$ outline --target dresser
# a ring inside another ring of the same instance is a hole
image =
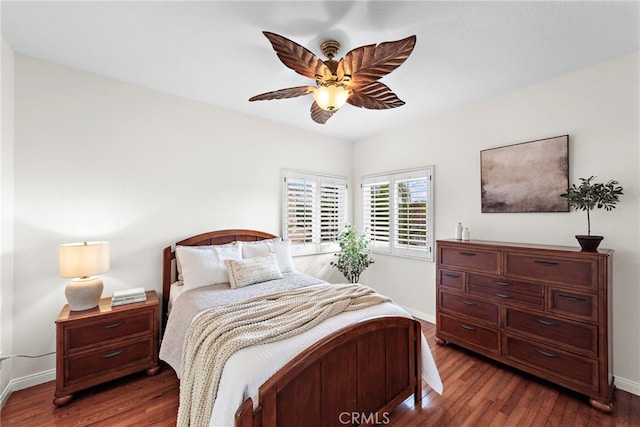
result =
[[[102,298],[97,308],[81,311],[70,311],[68,305],[64,306],[56,321],[56,389],[53,403],[58,407],[70,402],[77,391],[140,371],[146,370],[148,375],[154,375],[159,371],[158,354],[159,320],[159,299],[155,291],[146,291],[147,301],[111,307],[111,298]]]
[[[613,391],[611,325],[611,267],[613,251],[604,249],[596,253],[581,252],[580,248],[481,241],[437,240],[437,276],[436,341],[440,344],[453,343],[590,397],[591,405],[604,412],[611,412]]]

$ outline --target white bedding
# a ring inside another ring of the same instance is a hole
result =
[[[412,317],[408,312],[391,303],[384,303],[361,310],[342,313],[324,321],[312,329],[294,337],[271,343],[247,347],[235,353],[227,362],[220,379],[219,390],[212,413],[210,426],[233,426],[235,411],[248,396],[253,399],[254,409],[259,405],[258,398],[259,387],[276,372],[303,350],[324,337],[348,324],[371,317],[384,316],[395,316]],[[285,273],[283,279],[270,281],[232,290],[226,285],[218,285],[195,289],[184,293],[178,298],[172,299],[173,306],[168,321],[160,352],[160,358],[173,367],[179,378],[181,374],[182,345],[186,331],[193,318],[201,311],[207,308],[231,303],[255,296],[322,283],[320,280],[296,273]],[[442,383],[426,341],[422,335],[422,362],[424,379],[438,393],[442,393]]]

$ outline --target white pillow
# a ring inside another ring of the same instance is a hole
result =
[[[229,283],[229,276],[224,261],[229,259],[236,260],[241,260],[241,245],[231,245],[229,246],[214,246],[203,248],[184,246],[180,246],[176,247],[176,256],[180,261],[185,290],[195,289],[199,287],[224,283]]]
[[[203,250],[217,248],[233,247],[241,244],[239,242],[235,241],[230,243],[219,245],[212,245],[190,246],[179,246],[182,247],[187,247],[193,249],[205,249]],[[183,285],[182,266],[179,257],[177,257],[177,250],[176,253],[176,267],[178,284],[179,286]]]
[[[283,273],[293,272],[295,270],[291,253],[291,244],[290,240],[282,240],[278,238],[276,239],[269,239],[257,242],[243,242],[243,249],[242,247],[243,258],[246,259],[260,256],[264,256],[270,253],[275,253],[280,271]]]
[[[265,281],[283,278],[282,274],[279,270],[275,254],[267,254],[269,255],[237,260],[232,260],[228,259],[224,261],[228,271],[231,288],[237,288]]]

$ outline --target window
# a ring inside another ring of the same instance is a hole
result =
[[[295,254],[305,254],[327,252],[333,252],[340,249],[336,237],[342,232],[347,222],[347,179],[343,177],[320,175],[309,173],[284,170],[283,205],[283,238],[291,240],[293,250]]]
[[[433,166],[420,169],[363,177],[361,183],[363,195],[363,224],[365,231],[371,242],[371,247],[374,252],[386,253],[394,255],[419,258],[433,261]]]

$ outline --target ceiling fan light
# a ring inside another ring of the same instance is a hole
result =
[[[312,94],[319,107],[328,111],[335,111],[342,107],[346,102],[350,94],[350,92],[342,86],[340,85],[331,84],[318,87]]]

